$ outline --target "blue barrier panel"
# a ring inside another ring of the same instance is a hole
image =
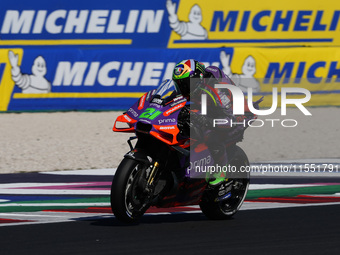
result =
[[[0,103],[2,111],[43,110],[101,110],[124,109],[132,104],[144,93],[156,87],[165,79],[171,78],[172,72],[176,63],[187,58],[196,58],[208,65],[220,65],[220,49],[194,49],[190,50],[152,49],[147,50],[141,49],[78,49],[68,48],[58,49],[54,48],[48,49],[22,49],[0,49],[0,61],[4,67],[1,84],[0,96],[2,103]],[[232,55],[232,49],[226,50]]]
[[[81,45],[94,46],[146,48],[166,48],[171,31],[169,24],[164,1],[138,1],[134,0],[122,1],[116,1],[98,0],[94,1],[82,0],[72,0],[46,1],[34,0],[28,1],[18,0],[16,1],[4,1],[1,3],[0,16],[0,29],[1,34],[0,43],[1,46],[37,46],[42,47],[48,45],[60,45],[77,46]]]

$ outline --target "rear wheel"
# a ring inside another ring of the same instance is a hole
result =
[[[137,161],[129,158],[124,158],[117,170],[112,183],[110,200],[111,198],[111,207],[112,211],[118,220],[127,223],[137,223],[139,220],[150,206],[150,198],[147,192],[145,192],[146,180],[146,172],[149,168],[149,166],[142,162]]]
[[[248,190],[250,179],[250,173],[248,172],[241,173],[239,172],[235,178],[229,178],[227,183],[231,182],[230,197],[222,201],[218,202],[215,201],[217,193],[210,190],[207,190],[200,204],[201,211],[210,219],[217,220],[222,220],[231,218],[241,207],[246,196]],[[232,160],[231,165],[236,167],[238,170],[243,166],[249,166],[249,162],[247,157],[244,151],[239,147],[235,145],[235,155]],[[214,194],[214,196],[211,195]]]

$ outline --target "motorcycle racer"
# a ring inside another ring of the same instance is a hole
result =
[[[231,123],[248,123],[248,121],[255,118],[254,114],[250,112],[245,100],[245,114],[236,116],[232,114],[233,106],[232,102],[233,100],[231,92],[225,89],[223,90],[214,88],[214,84],[231,84],[236,86],[235,83],[216,66],[210,66],[206,68],[203,64],[193,59],[188,59],[180,62],[175,66],[172,78],[179,92],[190,101],[190,110],[188,109],[184,112],[190,119],[191,135],[194,139],[203,137],[205,143],[211,152],[215,163],[221,166],[225,166],[228,162],[226,149],[228,144],[233,144],[242,140],[244,131],[248,125],[231,125]],[[226,178],[224,174],[220,174],[210,177],[209,184],[212,186],[216,186],[224,182]],[[203,93],[207,94],[207,114],[203,115],[197,112],[201,109],[201,96]],[[225,124],[214,127],[213,119],[224,119]]]
[[[250,172],[239,171],[236,177],[231,170],[250,166],[247,154],[235,143],[242,139],[243,133],[238,126],[221,125],[217,128],[214,127],[215,117],[221,118],[238,119],[231,112],[232,94],[227,91],[220,91],[214,88],[216,82],[232,83],[215,67],[206,68],[195,60],[188,60],[178,65],[174,71],[174,79],[163,81],[159,87],[146,93],[122,115],[118,116],[113,126],[113,131],[118,132],[136,133],[127,140],[131,151],[125,154],[114,175],[111,187],[110,199],[112,211],[119,220],[128,223],[136,223],[151,206],[162,207],[169,207],[193,205],[198,205],[202,211],[209,219],[218,220],[230,219],[241,207],[249,188]],[[217,163],[223,166],[223,176],[219,176],[221,169],[210,171],[210,169],[220,167]],[[199,95],[204,99],[202,104]],[[184,86],[188,81],[189,87]],[[219,155],[226,155],[221,157],[219,162]],[[232,92],[234,90],[227,86]],[[130,142],[136,139],[135,143]]]

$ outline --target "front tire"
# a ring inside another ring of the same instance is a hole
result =
[[[216,197],[212,197],[208,194],[201,200],[200,207],[205,216],[213,220],[224,220],[229,219],[239,210],[243,203],[247,193],[249,187],[250,177],[250,172],[245,172],[241,174],[244,176],[237,176],[237,178],[229,178],[228,181],[232,181],[232,185],[231,196],[227,199],[223,201],[219,202],[214,201]],[[249,166],[249,161],[244,151],[239,147],[235,145],[235,155],[232,160],[231,165],[236,167],[238,170],[242,166]]]
[[[133,159],[128,158],[124,158],[120,165],[118,167],[112,182],[110,199],[111,201],[111,208],[113,213],[119,221],[126,223],[137,223],[142,216],[149,207],[148,198],[144,191],[145,185],[145,171],[148,167],[142,162],[137,161]]]

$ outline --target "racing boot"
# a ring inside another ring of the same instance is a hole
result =
[[[226,166],[227,160],[227,156],[226,152],[225,147],[218,146],[211,150],[212,154],[216,167],[216,172],[212,174],[209,174],[207,182],[208,182],[209,186],[214,187],[218,186],[226,180],[227,180],[227,172],[223,172],[223,166]]]

